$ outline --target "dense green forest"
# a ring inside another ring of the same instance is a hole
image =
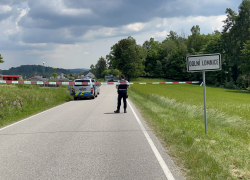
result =
[[[54,68],[50,67],[48,67],[40,65],[22,65],[19,67],[13,67],[8,70],[2,70],[2,74],[5,75],[21,75],[25,78],[26,75],[26,78],[30,77],[32,74],[37,73],[37,75],[39,75],[44,76],[48,78],[51,77],[53,72],[54,72]],[[56,72],[62,72],[66,74],[70,74],[70,71],[69,71],[65,69],[60,68],[56,68]]]
[[[224,24],[221,32],[215,31],[210,34],[201,34],[199,25],[196,25],[191,28],[191,34],[186,38],[184,34],[180,35],[173,31],[170,31],[169,35],[161,42],[151,38],[143,43],[143,45],[138,45],[133,37],[129,36],[128,38],[121,40],[111,47],[110,53],[106,56],[106,60],[104,58],[100,58],[96,65],[91,65],[91,72],[98,72],[97,76],[99,79],[102,73],[100,71],[107,69],[116,69],[125,74],[128,79],[132,77],[144,76],[166,78],[180,80],[202,80],[202,73],[188,73],[186,66],[186,56],[191,55],[204,54],[221,53],[222,57],[222,70],[206,72],[206,79],[207,83],[217,86],[238,89],[247,89],[250,83],[250,0],[243,0],[238,9],[238,13],[229,8],[226,9],[227,18],[223,22]]]

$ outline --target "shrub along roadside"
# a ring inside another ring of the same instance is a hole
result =
[[[61,86],[58,88],[53,88],[41,87],[38,85],[6,84],[0,86],[0,127],[7,125],[27,117],[40,112],[58,105],[71,100],[73,98],[69,94],[67,86]]]
[[[207,112],[209,121],[209,132],[206,136],[204,133],[204,124],[203,107],[177,102],[176,100],[150,94],[146,94],[139,91],[132,87],[129,91],[129,98],[131,99],[138,109],[140,109],[147,122],[162,141],[164,141],[166,148],[172,157],[176,157],[175,159],[177,163],[185,167],[185,172],[187,179],[246,179],[250,179],[250,166],[249,161],[250,157],[249,148],[249,141],[250,137],[249,130],[250,129],[249,124],[245,124],[240,117],[233,117],[209,108]],[[231,122],[237,122],[237,125]]]

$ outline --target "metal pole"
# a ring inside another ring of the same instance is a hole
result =
[[[203,88],[204,102],[204,112],[205,126],[205,134],[207,134],[207,121],[206,106],[206,91],[205,76],[205,71],[203,71]]]
[[[44,77],[44,63],[46,62],[43,62],[43,79]],[[44,86],[45,88],[45,83]],[[44,81],[43,80],[43,82],[44,82]]]

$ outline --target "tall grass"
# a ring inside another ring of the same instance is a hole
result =
[[[41,87],[38,85],[29,85],[15,84],[17,85],[9,84],[0,85],[0,127],[4,126],[36,113],[40,112],[67,101],[71,100],[67,86],[61,86],[58,88],[53,88]]]
[[[241,91],[234,91],[223,89],[207,87],[208,101],[207,117],[208,121],[208,134],[205,136],[204,127],[203,95],[202,87],[195,85],[182,85],[133,85],[129,91],[129,97],[142,112],[149,125],[151,125],[154,131],[165,144],[172,157],[175,157],[177,163],[185,168],[186,179],[250,179],[250,120],[248,110],[249,94]]]

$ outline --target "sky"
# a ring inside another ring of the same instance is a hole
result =
[[[152,37],[159,41],[163,41],[171,30],[182,36],[186,37],[191,34],[190,28],[195,25],[199,25],[202,34],[212,33],[216,30],[222,31],[223,22],[226,18],[226,8],[230,8],[237,12],[242,0],[140,0],[0,0],[0,53],[5,62],[0,64],[0,69],[4,70],[22,65],[43,65],[58,68],[72,69],[75,68],[90,68],[91,63],[95,65],[101,56],[104,57],[110,53],[112,46],[120,40],[131,36],[141,45]]]

